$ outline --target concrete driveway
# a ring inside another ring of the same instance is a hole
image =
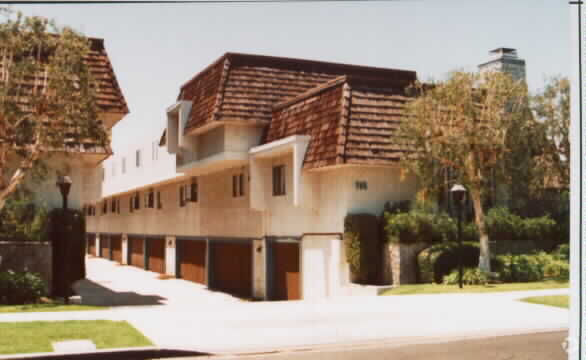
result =
[[[199,285],[177,279],[160,280],[156,274],[127,266],[121,266],[103,259],[93,258],[87,261],[88,281],[80,284],[79,289],[94,297],[100,291],[112,297],[111,303],[115,306],[105,311],[0,315],[0,321],[12,321],[86,319],[126,319],[160,347],[194,350],[213,353],[231,353],[254,352],[354,343],[366,344],[374,342],[397,343],[414,343],[440,339],[454,339],[528,333],[567,329],[569,315],[566,309],[524,303],[516,300],[528,296],[569,293],[566,289],[484,294],[413,295],[368,297],[364,296],[344,297],[314,301],[267,302],[247,302],[222,293],[212,292]],[[133,301],[141,306],[131,305]]]

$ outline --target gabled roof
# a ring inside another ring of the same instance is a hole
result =
[[[416,80],[416,73],[412,71],[379,68],[299,59],[232,53],[227,53],[182,86],[178,99],[192,101],[191,114],[185,128],[186,133],[215,121],[247,122],[261,124],[270,124],[273,105],[286,99],[290,99],[311,89],[332,80],[341,75],[348,75],[391,80],[404,86]]]

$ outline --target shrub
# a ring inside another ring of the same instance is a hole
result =
[[[381,253],[380,248],[380,241],[379,222],[377,216],[370,214],[350,214],[345,217],[344,226],[344,243],[346,254],[353,280],[359,283],[376,283],[378,279],[378,272]]]
[[[488,211],[486,219],[487,231],[490,239],[495,240],[532,240],[541,244],[543,248],[547,247],[547,243],[552,241],[555,236],[556,222],[547,215],[531,218],[523,218],[510,212],[507,208],[501,207],[495,208]]]
[[[497,257],[502,264],[502,265],[498,270],[501,279],[506,282],[520,282],[541,281],[547,276],[548,271],[553,274],[558,274],[563,272],[559,265],[550,265],[556,261],[553,255],[542,252],[534,254],[513,255],[509,254],[505,255],[501,255]]]
[[[443,281],[443,277],[458,267],[459,263],[459,254],[462,254],[462,261],[463,267],[474,267],[478,266],[479,254],[479,248],[477,243],[462,243],[462,251],[456,242],[450,242],[448,243],[436,244],[429,248],[424,250],[419,254],[417,259],[419,268],[419,282],[431,282],[440,283]]]
[[[47,287],[39,275],[27,272],[18,272],[9,271],[0,273],[0,304],[13,305],[25,304],[38,302],[41,297],[46,296],[47,292]]]
[[[487,273],[483,271],[476,267],[477,268],[467,268],[463,269],[462,283],[468,285],[486,285],[490,279]],[[459,284],[459,273],[458,269],[451,271],[451,273],[443,277],[443,283],[449,285]]]
[[[405,213],[385,213],[384,220],[385,218],[385,240],[392,243],[396,243],[411,244],[419,242],[431,242],[429,243],[443,242],[455,239],[456,233],[456,226],[453,220],[445,213],[437,214],[430,213],[422,210],[415,209]]]
[[[553,253],[554,258],[558,260],[569,261],[570,259],[570,248],[569,244],[562,244],[557,247],[557,248]]]
[[[32,194],[25,189],[21,189],[10,196],[2,210],[0,210],[0,240],[9,241],[47,241],[48,231],[48,212],[45,207],[34,204]]]
[[[565,280],[565,281],[569,280],[570,270],[568,262],[556,260],[547,264],[544,268],[544,274],[546,278],[550,278],[560,280]]]

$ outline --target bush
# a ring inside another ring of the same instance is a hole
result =
[[[557,248],[553,253],[554,258],[558,260],[561,260],[569,262],[570,258],[570,248],[569,244],[562,244],[557,247]]]
[[[47,241],[48,235],[48,222],[49,218],[47,209],[43,206],[34,205],[32,194],[23,188],[9,197],[5,205],[0,212],[0,241]]]
[[[490,239],[495,240],[532,240],[545,245],[555,237],[556,222],[547,215],[533,218],[523,218],[510,212],[507,208],[501,207],[495,208],[488,211],[486,219],[487,231]]]
[[[570,272],[569,263],[564,261],[556,260],[547,264],[544,268],[544,274],[546,278],[568,281]]]
[[[430,213],[422,210],[415,209],[405,213],[385,213],[384,220],[385,218],[385,240],[392,243],[396,243],[411,244],[419,242],[427,242],[432,243],[443,242],[455,239],[456,233],[456,226],[453,220],[445,213],[437,214]]]
[[[419,282],[429,282],[442,283],[443,277],[458,267],[459,263],[459,254],[461,254],[463,267],[474,267],[478,266],[479,254],[479,248],[477,243],[462,243],[462,251],[456,242],[437,244],[429,248],[424,250],[419,254],[417,259],[419,268]]]
[[[350,214],[345,217],[344,226],[344,243],[347,261],[348,261],[353,280],[358,283],[371,284],[377,283],[378,277],[379,264],[381,259],[380,243],[379,220],[375,215],[369,214]]]
[[[13,305],[25,304],[38,302],[40,298],[47,295],[47,287],[39,275],[33,273],[25,272],[20,273],[10,271],[0,273],[0,304]]]
[[[502,265],[498,270],[501,280],[508,282],[521,282],[542,281],[546,276],[546,267],[555,261],[554,256],[544,252],[540,252],[535,254],[511,255],[500,255],[497,258]],[[554,271],[554,269],[550,269],[550,271]]]
[[[487,273],[483,271],[478,268],[465,268],[463,270],[462,283],[466,285],[486,285],[490,279]],[[450,274],[443,277],[443,283],[448,285],[452,285],[459,284],[459,271],[456,269],[451,272]]]

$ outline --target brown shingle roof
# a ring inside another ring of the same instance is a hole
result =
[[[402,110],[406,100],[404,83],[400,81],[346,77],[339,77],[328,83],[310,90],[292,99],[278,104],[274,107],[273,118],[269,127],[266,142],[270,142],[294,135],[311,135],[303,167],[308,169],[338,164],[353,164],[386,165],[395,163],[406,149],[392,136],[402,119]]]
[[[117,79],[105,49],[103,39],[94,38],[90,38],[91,50],[86,59],[93,75],[98,83],[98,88],[97,99],[98,105],[103,112],[125,114],[129,112],[126,101],[117,81]]]
[[[415,80],[416,74],[411,71],[377,68],[299,59],[232,53],[227,53],[182,86],[178,99],[193,101],[190,118],[186,125],[186,133],[213,121],[248,121],[268,124],[271,120],[273,105],[303,93],[308,90],[342,75],[348,75],[389,79],[405,85]]]

